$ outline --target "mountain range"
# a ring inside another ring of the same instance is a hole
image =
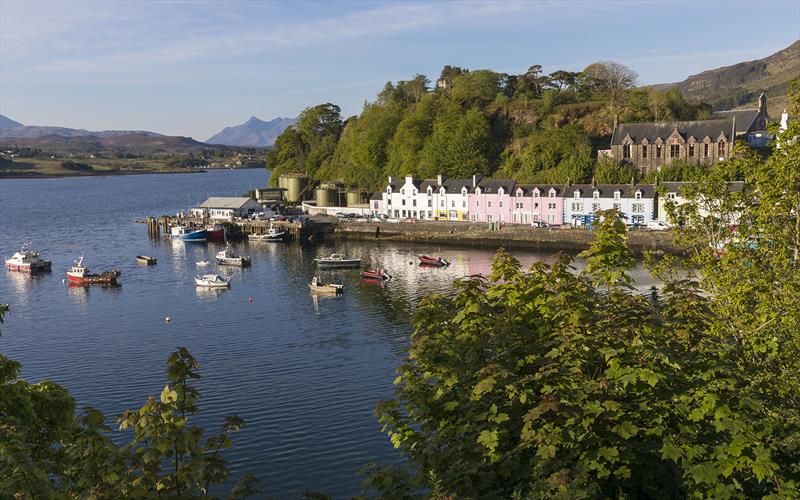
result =
[[[267,147],[272,146],[277,138],[287,127],[296,123],[297,118],[289,118],[281,117],[275,118],[269,121],[264,121],[252,115],[247,121],[240,125],[225,128],[221,131],[208,139],[205,142],[209,144],[217,144],[233,146],[244,146]]]
[[[741,108],[753,108],[759,95],[763,90],[767,97],[767,107],[769,115],[773,118],[779,118],[784,108],[788,107],[788,99],[786,93],[788,80],[800,77],[800,39],[786,48],[764,58],[706,71],[690,76],[682,82],[653,85],[655,90],[665,90],[675,87],[686,98],[708,103],[716,110],[723,110]]]

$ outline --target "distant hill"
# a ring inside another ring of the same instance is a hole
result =
[[[15,121],[1,114],[0,115],[0,131],[7,129],[11,129],[14,128],[23,127],[23,124]]]
[[[89,136],[84,135],[68,137],[56,135],[51,135],[39,137],[14,137],[0,136],[0,145],[6,145],[20,147],[38,148],[53,154],[87,154],[110,153],[121,155],[146,156],[153,156],[188,153],[194,151],[206,150],[213,147],[186,137],[168,136],[143,132],[120,132],[104,136],[93,135]]]
[[[758,96],[762,91],[766,93],[768,112],[772,118],[779,117],[782,110],[789,105],[786,95],[786,82],[800,76],[800,39],[788,47],[762,59],[744,62],[729,66],[706,71],[689,77],[682,82],[654,85],[655,90],[664,90],[675,87],[686,98],[703,101],[709,104],[716,110],[734,109],[743,107],[750,108],[754,107]]]
[[[261,120],[254,116],[244,123],[240,125],[225,128],[207,140],[206,143],[234,146],[244,146],[267,147],[272,146],[279,135],[289,126],[294,124],[298,118],[287,118],[281,117],[266,121]]]
[[[125,130],[90,131],[82,129],[76,129],[63,127],[43,126],[24,126],[20,125],[12,128],[0,127],[0,139],[35,139],[52,136],[56,136],[64,138],[104,138],[128,135],[133,134],[142,135],[150,137],[163,137],[162,134],[147,131]]]

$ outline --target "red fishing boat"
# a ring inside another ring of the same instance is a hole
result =
[[[360,273],[360,276],[364,279],[371,280],[388,281],[392,278],[385,269],[380,268],[376,269],[371,269],[365,270]]]
[[[83,257],[82,255],[79,260],[75,262],[73,266],[65,273],[69,284],[81,286],[92,285],[117,285],[117,277],[122,273],[118,270],[107,271],[100,274],[91,274],[88,268],[82,265]]]
[[[220,224],[211,224],[206,227],[207,233],[206,237],[208,241],[213,242],[224,242],[225,236],[225,232],[224,227]]]
[[[433,257],[425,255],[420,255],[416,257],[420,260],[420,265],[429,266],[441,267],[445,267],[450,265],[450,261],[446,259],[439,257]]]

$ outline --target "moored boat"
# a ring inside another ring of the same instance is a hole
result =
[[[389,281],[391,278],[387,271],[381,268],[373,269],[364,270],[359,274],[362,278],[370,280],[374,280]]]
[[[235,253],[232,248],[228,247],[225,250],[221,251],[216,254],[216,260],[218,264],[223,265],[232,265],[240,267],[245,267],[251,264],[250,258],[246,256],[241,256]]]
[[[5,261],[5,267],[10,270],[14,271],[27,272],[31,273],[47,271],[51,270],[51,262],[41,259],[37,251],[29,248],[27,244],[24,244],[21,249],[10,258]]]
[[[136,258],[137,263],[148,265],[154,265],[157,263],[157,259],[153,257],[142,255],[137,255]]]
[[[196,262],[196,266],[203,267],[208,265],[211,263],[207,260],[200,260]]]
[[[87,285],[117,285],[117,277],[121,275],[120,271],[115,269],[98,274],[94,274],[90,273],[88,268],[83,265],[83,257],[82,255],[66,273],[66,277],[69,284],[82,286]]]
[[[309,289],[313,292],[323,294],[338,295],[342,293],[344,289],[344,285],[331,283],[324,283],[321,278],[315,276],[309,284]]]
[[[275,228],[271,224],[266,234],[259,235],[255,234],[248,235],[248,240],[253,241],[270,241],[274,242],[283,241],[287,234],[286,231],[279,230]]]
[[[211,224],[206,227],[207,234],[206,235],[207,241],[214,242],[224,242],[225,236],[225,232],[224,227],[220,224]]]
[[[318,258],[315,261],[320,269],[349,268],[358,268],[361,264],[361,258],[347,258],[340,254],[334,253],[328,257]]]
[[[200,276],[196,276],[195,279],[196,286],[211,288],[228,288],[230,285],[230,278],[227,278],[219,274],[207,274]]]
[[[449,266],[451,263],[446,259],[439,257],[433,257],[425,255],[419,255],[416,257],[420,260],[420,265],[428,266],[443,267]]]
[[[183,241],[192,242],[207,242],[208,230],[204,228],[200,229],[194,229],[183,226],[173,226],[170,231],[171,238],[178,239]]]

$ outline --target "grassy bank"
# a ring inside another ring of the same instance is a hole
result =
[[[558,251],[580,251],[588,248],[594,236],[592,231],[580,229],[543,229],[520,225],[507,225],[498,230],[490,230],[488,224],[437,222],[423,222],[415,224],[363,223],[339,223],[333,233],[334,238],[367,240],[376,238],[376,228],[380,227],[380,240],[417,241],[438,244],[498,248]],[[632,249],[639,254],[648,251],[668,253],[679,253],[679,249],[675,246],[673,234],[667,231],[634,230],[629,232],[629,242]]]

